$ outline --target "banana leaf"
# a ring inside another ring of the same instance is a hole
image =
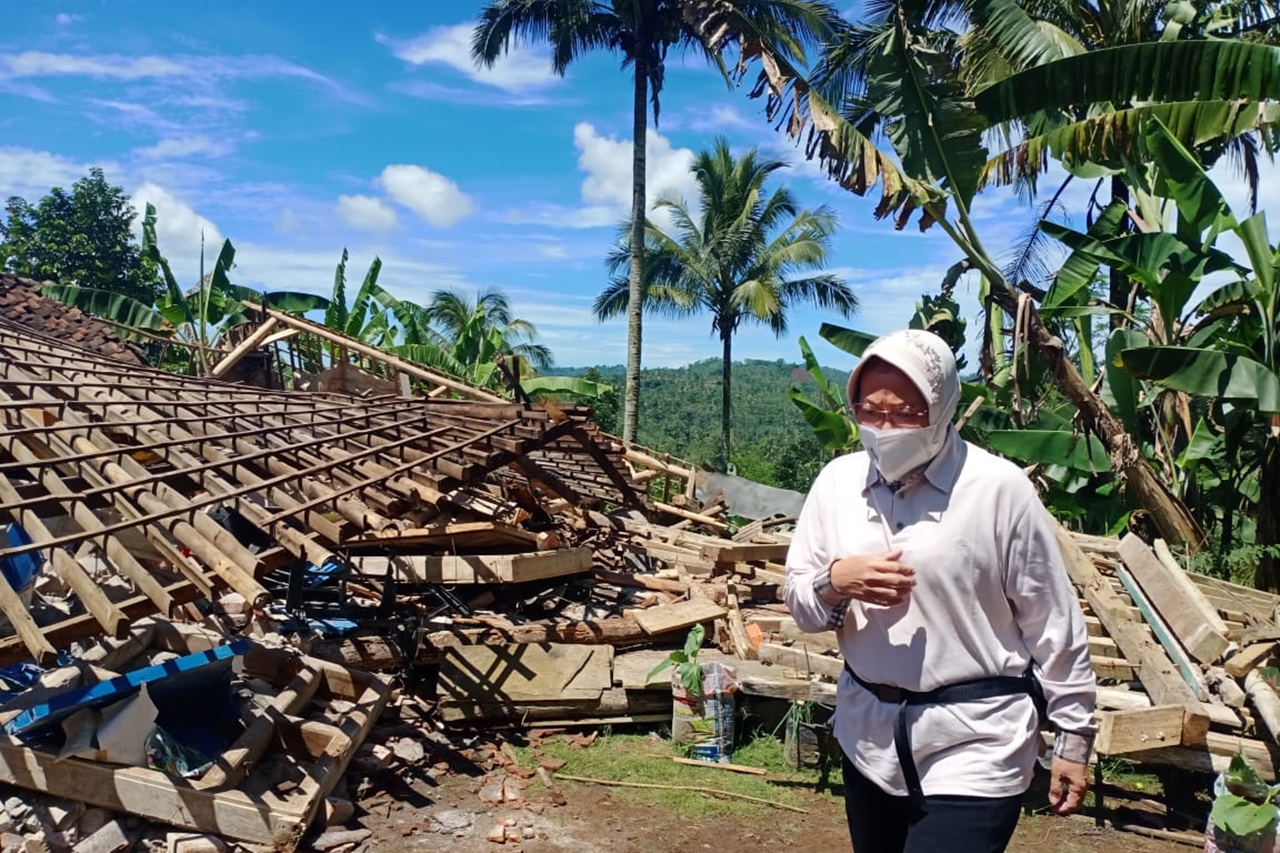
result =
[[[1147,336],[1138,330],[1120,328],[1114,331],[1108,338],[1106,345],[1106,363],[1105,368],[1106,384],[1103,390],[1104,401],[1110,405],[1125,426],[1127,432],[1137,435],[1139,399],[1142,384],[1120,366],[1120,355],[1124,351],[1141,347],[1149,343]]]
[[[861,357],[866,348],[876,340],[877,336],[829,323],[824,323],[820,326],[819,333],[822,338],[838,348],[850,354]]]
[[[1143,347],[1120,352],[1120,361],[1125,370],[1140,378],[1147,379],[1165,387],[1202,397],[1227,399],[1247,403],[1266,413],[1280,413],[1280,375],[1263,364],[1252,359],[1231,353],[1185,347]]]
[[[173,332],[173,326],[161,313],[139,301],[123,294],[78,286],[52,283],[43,285],[39,288],[44,295],[117,326],[127,329],[137,329],[155,333]]]
[[[521,380],[521,387],[527,394],[568,394],[578,397],[595,399],[612,390],[612,386],[606,383],[595,382],[578,377],[560,376],[539,376]]]
[[[1105,447],[1099,439],[1092,435],[1084,436],[1067,431],[1055,430],[1000,430],[987,432],[985,436],[990,448],[1003,455],[1027,463],[1064,466],[1076,471],[1094,473],[1109,470],[1109,457]]]

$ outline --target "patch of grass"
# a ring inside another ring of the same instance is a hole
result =
[[[575,748],[558,740],[544,742],[541,749],[527,746],[517,749],[521,762],[534,767],[543,757],[563,759],[566,763],[559,773],[605,780],[700,787],[741,794],[796,807],[812,809],[836,798],[816,793],[818,774],[814,771],[797,771],[785,765],[781,741],[769,736],[758,736],[733,753],[733,763],[759,767],[769,771],[766,777],[679,764],[671,760],[681,754],[675,745],[655,734],[602,734],[590,748]],[[695,818],[716,815],[759,815],[766,805],[706,795],[691,791],[615,787],[601,788],[619,801],[650,804],[669,809],[682,817]],[[564,781],[564,788],[582,787],[581,783]]]

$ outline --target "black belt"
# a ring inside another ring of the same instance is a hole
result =
[[[1019,676],[990,676],[943,686],[929,691],[914,691],[890,685],[872,683],[861,679],[846,663],[845,670],[854,681],[883,702],[899,705],[894,728],[894,744],[908,792],[913,804],[917,806],[923,804],[923,793],[918,770],[914,761],[909,729],[906,718],[906,707],[912,705],[942,704],[972,701],[1007,695],[1026,694],[1031,695],[1042,720],[1045,716],[1043,696],[1040,686],[1030,670]]]

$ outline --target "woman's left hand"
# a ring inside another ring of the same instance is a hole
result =
[[[1055,755],[1052,760],[1049,795],[1050,805],[1055,813],[1064,815],[1074,813],[1082,807],[1085,795],[1089,786],[1088,765],[1070,761]]]

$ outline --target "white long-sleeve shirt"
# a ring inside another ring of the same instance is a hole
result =
[[[1014,465],[962,440],[952,428],[941,452],[919,477],[895,491],[878,476],[864,452],[836,458],[821,471],[807,498],[788,553],[785,600],[800,629],[811,633],[836,628],[845,662],[865,681],[921,691],[991,675],[1021,676],[1031,662],[1046,694],[1049,720],[1061,732],[1094,732],[1095,687],[1082,612],[1063,565],[1052,520],[1026,476]],[[914,756],[925,795],[1013,796],[1027,789],[1038,749],[1035,711],[1029,695],[1012,695],[962,703],[909,706],[907,710]],[[898,706],[882,702],[846,675],[840,681],[833,729],[840,743],[858,770],[890,794],[907,794],[892,738]],[[831,565],[840,558],[902,549],[901,563],[915,569],[916,584],[903,603],[889,607],[839,599],[827,582]]]

